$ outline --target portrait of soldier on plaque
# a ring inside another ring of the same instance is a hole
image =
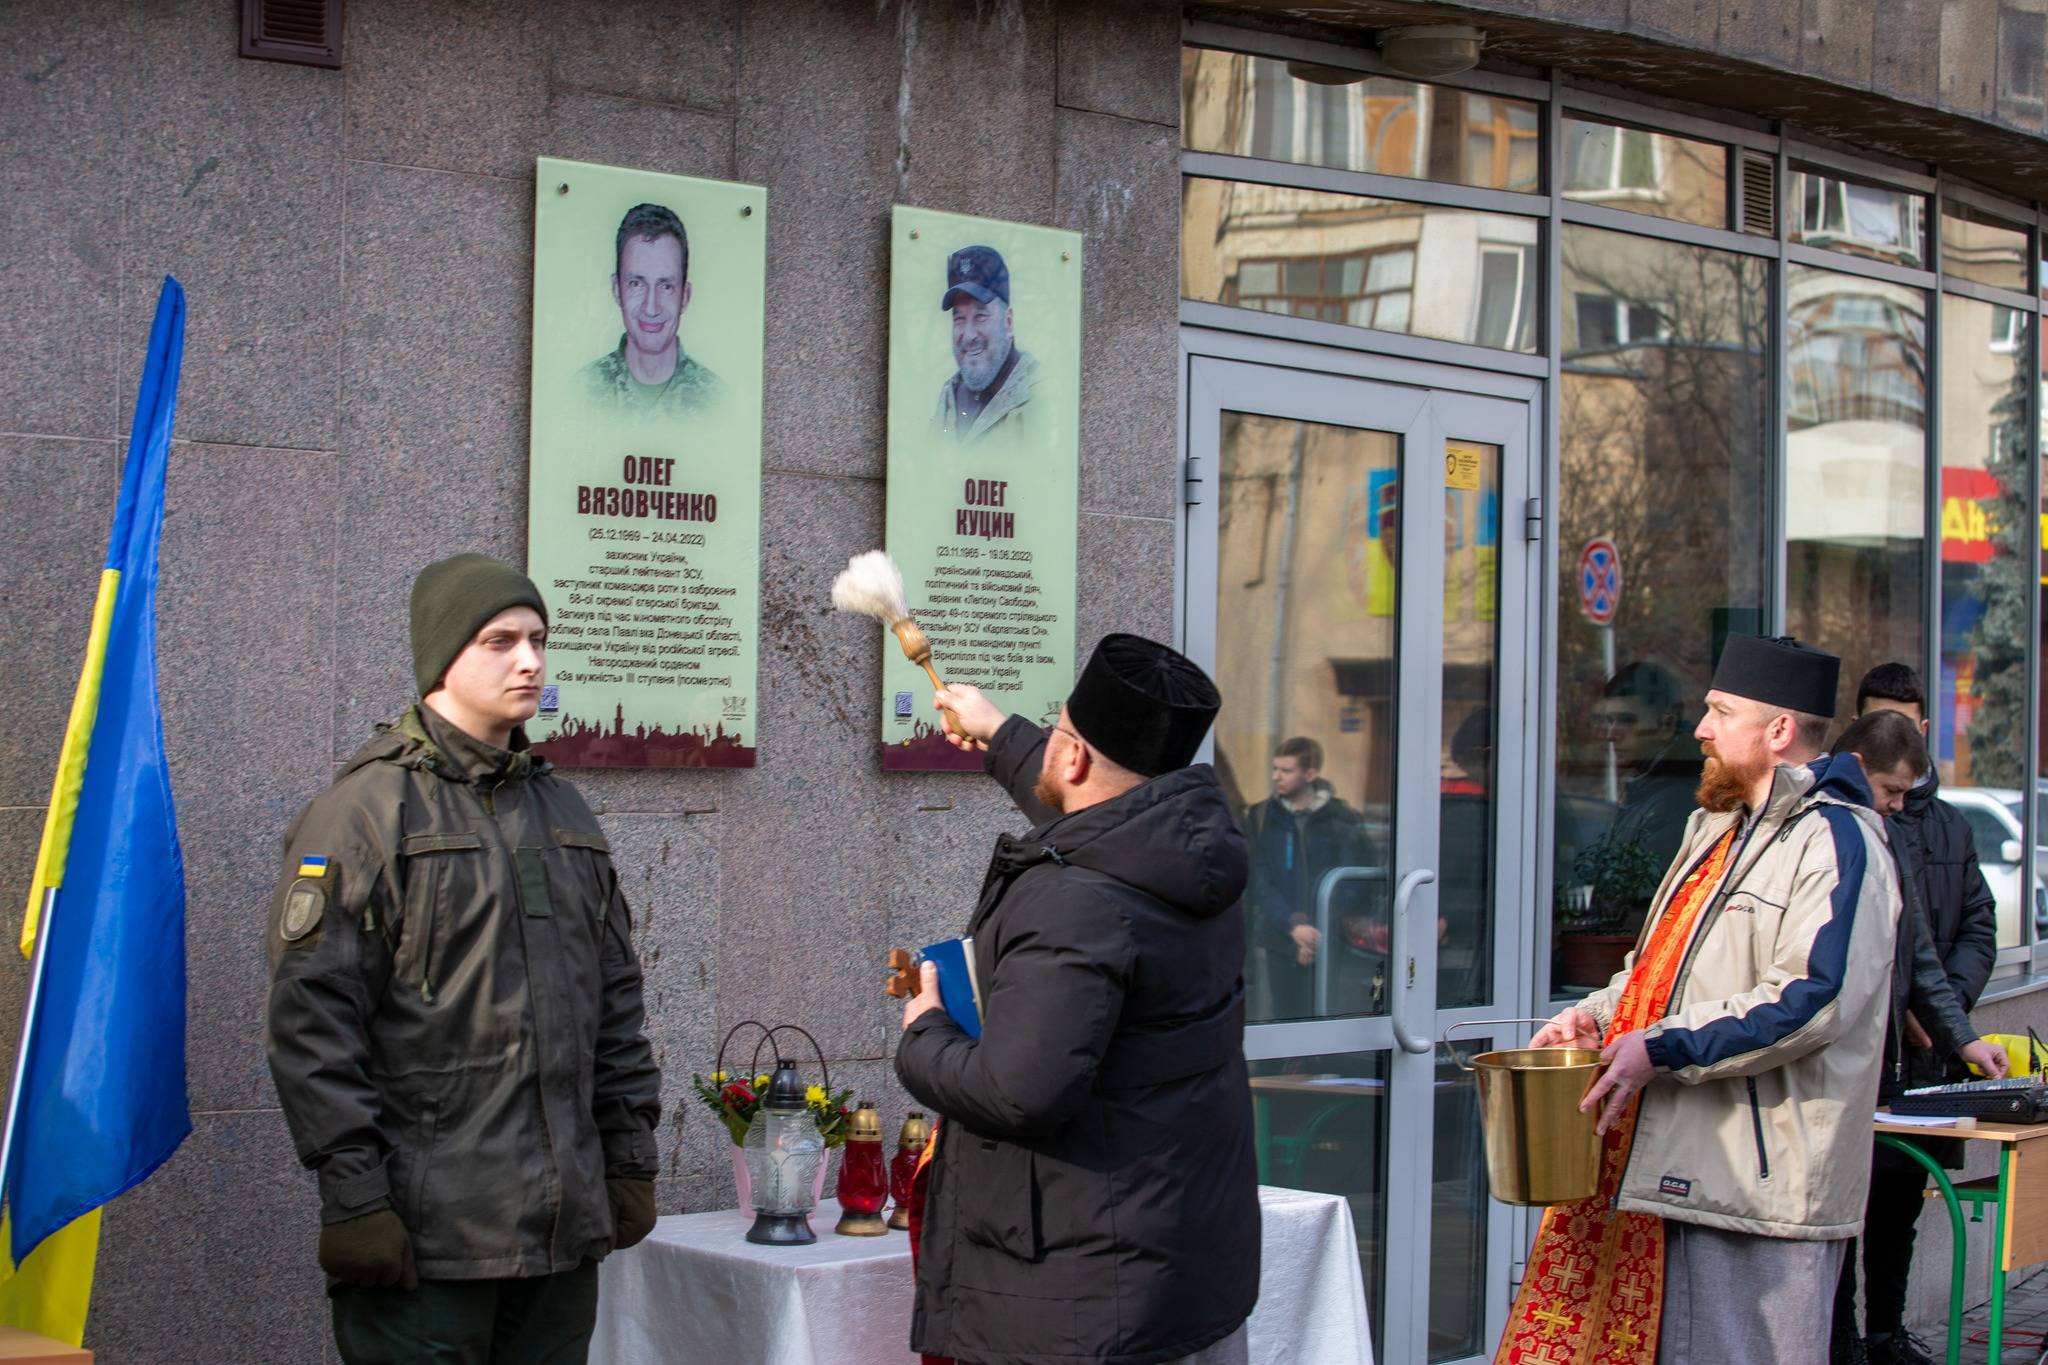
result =
[[[932,424],[964,446],[977,444],[995,432],[1010,440],[1022,435],[1029,421],[1024,410],[1039,379],[1039,367],[1030,355],[1016,346],[1009,271],[1002,255],[987,245],[969,245],[953,252],[947,260],[947,281],[940,308],[951,313],[952,350],[957,370],[943,384]]]
[[[661,415],[701,413],[723,396],[724,385],[711,370],[688,354],[680,341],[679,326],[691,302],[689,237],[680,216],[664,205],[643,202],[631,208],[618,225],[610,290],[619,311],[622,334],[617,348],[589,363],[582,371],[583,388],[592,401],[622,410]]]

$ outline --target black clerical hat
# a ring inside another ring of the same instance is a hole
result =
[[[1831,718],[1835,715],[1840,659],[1791,638],[1730,635],[1711,684],[1712,689],[1794,711]]]
[[[1194,757],[1220,708],[1221,695],[1203,670],[1172,648],[1132,634],[1116,633],[1103,637],[1081,672],[1067,701],[1068,718],[1087,743],[1117,764],[1147,778],[1188,765]]]

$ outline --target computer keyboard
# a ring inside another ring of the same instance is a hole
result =
[[[1970,1117],[2024,1124],[2048,1122],[2048,1081],[2040,1077],[2011,1077],[1916,1088],[1905,1092],[1890,1103],[1893,1114],[1928,1117],[1941,1116]]]

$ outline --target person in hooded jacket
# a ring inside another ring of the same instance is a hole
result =
[[[948,686],[936,699],[1036,827],[998,840],[968,932],[981,999],[982,1035],[973,1039],[944,1011],[930,966],[907,1007],[895,1065],[906,1090],[942,1118],[929,1168],[911,1338],[913,1350],[977,1365],[1247,1361],[1244,1325],[1258,1294],[1260,1242],[1252,1109],[1242,1043],[1246,847],[1208,764],[1189,766],[1221,704],[1213,682],[1181,654],[1147,639],[1118,633],[1101,641],[1050,729],[1004,714],[972,686]]]
[[[1960,1049],[1952,1045],[1939,1000],[1949,996],[1964,1015],[1973,1008],[1988,979],[1996,956],[1996,901],[1980,869],[1972,832],[1963,813],[1939,798],[1939,775],[1922,746],[1915,781],[1886,814],[1910,914],[1916,908],[1925,950],[1947,990],[1924,984],[1925,964],[1910,973],[1902,959],[1897,977],[1912,979],[1911,998],[1896,1011],[1888,1033],[1879,1101],[1885,1103],[1905,1089],[1973,1078]],[[1903,1324],[1905,1297],[1919,1218],[1926,1203],[1927,1170],[1907,1156],[1881,1144],[1874,1151],[1861,1252],[1864,1281],[1864,1332],[1856,1332],[1856,1257],[1847,1260],[1837,1294],[1832,1360],[1838,1365],[1932,1365],[1932,1350]],[[1848,748],[1853,735],[1891,712],[1918,737],[1926,734],[1925,698],[1917,672],[1903,663],[1883,663],[1871,669],[1858,683],[1856,722],[1836,747]],[[1926,1139],[1919,1145],[1951,1169],[1963,1165],[1962,1141]],[[1991,1075],[2004,1058],[1979,1055]]]

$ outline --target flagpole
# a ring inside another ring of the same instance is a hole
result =
[[[36,938],[26,1000],[5,1120],[4,1133],[0,1133],[0,1202],[11,1207],[13,1200],[11,1158],[15,1143],[16,1129],[24,1086],[24,1080],[39,1012],[37,1008],[42,987],[53,913],[58,887],[46,887]],[[9,1249],[0,1247],[0,1255],[12,1256]]]

